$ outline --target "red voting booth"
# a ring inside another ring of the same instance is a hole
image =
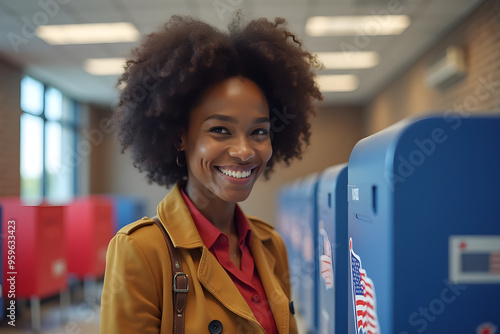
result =
[[[113,227],[114,221],[112,200],[104,196],[89,196],[76,199],[65,208],[65,237],[68,265],[68,272],[75,275],[80,279],[84,279],[89,276],[97,278],[104,275],[107,246],[113,235]]]
[[[43,298],[55,295],[67,288],[67,267],[64,237],[64,226],[63,222],[64,208],[60,206],[31,206],[21,205],[19,201],[3,201],[2,206],[2,233],[4,285],[4,296],[9,296],[9,290],[14,289],[16,298]]]

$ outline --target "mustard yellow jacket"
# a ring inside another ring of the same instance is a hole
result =
[[[111,241],[108,247],[104,284],[101,302],[101,334],[172,334],[173,305],[171,264],[167,246],[161,232],[151,219],[146,217],[121,229]],[[175,247],[180,249],[184,271],[189,275],[190,285],[185,312],[185,333],[209,333],[208,326],[211,321],[218,320],[223,324],[223,333],[265,333],[244,299],[224,269],[203,243],[177,185],[158,205],[157,214],[171,238]],[[256,267],[264,287],[279,333],[298,333],[295,320],[289,308],[290,298],[289,273],[286,251],[283,241],[271,226],[255,217],[246,216],[252,229],[251,249]]]

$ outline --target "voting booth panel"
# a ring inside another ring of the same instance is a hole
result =
[[[316,219],[316,190],[318,174],[314,174],[301,179],[297,180],[281,189],[278,200],[279,204],[277,230],[283,238],[287,247],[290,270],[290,279],[293,298],[295,299],[295,310],[303,317],[308,333],[315,333],[317,329],[317,291],[318,263],[315,248],[317,238],[316,233],[317,228]]]
[[[114,217],[113,232],[115,233],[123,227],[145,216],[145,204],[143,200],[139,198],[134,196],[122,195],[116,195],[114,194],[109,196],[113,202],[113,213]]]
[[[313,333],[317,333],[318,319],[318,287],[317,283],[319,279],[319,263],[316,250],[318,243],[318,235],[316,193],[319,174],[315,173],[306,177],[299,181],[299,194],[298,217],[301,226],[303,263],[300,275],[300,303],[302,306],[302,312],[308,332]]]
[[[85,279],[87,276],[97,278],[104,276],[107,246],[114,233],[114,221],[113,202],[108,196],[93,196],[78,198],[66,206],[65,211],[65,237],[68,260],[68,272],[75,275],[80,279]]]
[[[318,261],[318,279],[316,283],[318,291],[317,299],[318,327],[317,333],[321,334],[342,333],[347,333],[347,322],[346,311],[348,307],[348,280],[347,269],[348,263],[347,232],[347,163],[326,168],[321,174],[318,180],[317,193],[317,242],[316,249]]]
[[[278,200],[279,205],[277,223],[277,230],[282,237],[286,245],[289,262],[292,297],[295,301],[294,305],[296,313],[302,313],[303,309],[300,301],[301,295],[301,279],[304,263],[302,240],[302,230],[299,212],[301,207],[300,202],[300,185],[297,181],[281,188]]]
[[[348,235],[350,239],[349,289],[350,317],[349,333],[367,332],[390,333],[478,333],[500,326],[500,201],[500,119],[499,115],[460,117],[445,114],[405,120],[360,141],[352,151],[349,162],[348,185]]]
[[[14,283],[15,299],[46,298],[57,294],[67,288],[67,262],[64,241],[63,206],[34,206],[11,204],[2,204],[2,241],[3,263],[3,295],[8,298],[11,281]]]

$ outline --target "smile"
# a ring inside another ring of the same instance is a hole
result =
[[[248,178],[251,174],[253,169],[247,170],[241,170],[235,171],[237,170],[226,169],[221,167],[217,167],[217,169],[221,172],[226,175],[237,179],[241,179]]]

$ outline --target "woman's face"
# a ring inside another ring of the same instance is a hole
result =
[[[209,88],[203,96],[200,104],[191,111],[188,129],[182,134],[180,148],[185,151],[188,173],[188,187],[207,196],[214,195],[228,202],[237,202],[245,200],[249,195],[255,182],[264,170],[272,154],[272,148],[269,134],[270,128],[269,109],[265,96],[258,86],[251,80],[241,77],[232,77]]]

